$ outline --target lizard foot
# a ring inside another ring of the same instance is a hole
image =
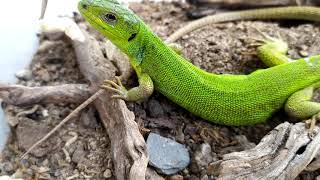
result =
[[[272,37],[258,29],[259,28],[255,28],[257,31],[258,32],[261,34],[262,38],[251,38],[255,41],[257,42],[253,43],[252,42],[252,46],[259,46],[266,45],[275,50],[281,53],[286,54],[288,50],[288,44],[284,41],[279,32],[277,32],[277,37]]]
[[[127,100],[128,92],[128,90],[122,85],[120,77],[116,76],[117,83],[114,82],[110,80],[105,80],[101,86],[99,87],[103,89],[109,90],[116,93],[116,95],[110,96],[115,99],[120,99]]]
[[[183,47],[182,49],[182,46],[176,43],[169,43],[171,44],[167,44],[170,48],[176,52],[177,54],[182,55],[183,52],[182,51]]]

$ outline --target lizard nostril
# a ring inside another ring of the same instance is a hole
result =
[[[88,5],[86,4],[82,4],[82,8],[84,9],[88,9]]]

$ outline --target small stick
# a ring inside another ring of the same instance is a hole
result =
[[[45,14],[48,2],[48,0],[42,0],[41,13],[41,14],[39,19],[43,19]]]
[[[98,91],[85,101],[80,105],[73,111],[64,119],[48,133],[41,139],[31,146],[21,157],[21,159],[24,159],[26,155],[30,153],[33,149],[46,140],[62,126],[72,118],[76,116],[82,110],[86,107],[91,103],[96,100],[99,96],[105,92],[105,90],[101,89]]]

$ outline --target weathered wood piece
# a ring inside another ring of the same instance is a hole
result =
[[[293,179],[299,175],[315,157],[320,147],[320,128],[317,126],[314,130],[314,137],[310,138],[308,129],[306,128],[304,123],[291,124],[286,122],[279,125],[262,139],[260,143],[255,148],[245,151],[232,153],[224,155],[222,160],[218,163],[217,163],[219,171],[219,179]]]
[[[69,84],[53,86],[33,87],[29,87],[18,85],[0,84],[0,98],[4,102],[8,104],[19,106],[31,105],[35,104],[54,103],[78,103],[83,101],[87,99],[92,93],[88,87],[88,85],[82,84]]]
[[[115,100],[111,98],[111,92],[106,92],[104,96],[97,99],[94,104],[97,109],[110,138],[116,177],[118,179],[127,179],[132,180],[141,179],[145,179],[145,177],[148,161],[148,156],[145,142],[143,137],[140,133],[137,123],[134,121],[135,117],[133,112],[129,111],[124,101],[122,100]],[[115,75],[115,68],[110,61],[105,58],[104,57],[98,42],[86,32],[82,30],[86,40],[83,42],[74,40],[73,42],[80,70],[85,77],[91,82],[92,87],[97,87],[106,79],[113,79]]]

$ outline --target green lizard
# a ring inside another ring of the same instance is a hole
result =
[[[266,40],[258,49],[258,54],[262,61],[271,68],[256,71],[248,75],[217,75],[206,72],[194,66],[178,54],[176,46],[168,46],[148,28],[146,24],[131,11],[114,0],[81,0],[79,4],[79,9],[82,15],[97,29],[129,56],[130,62],[134,68],[139,78],[139,86],[128,90],[124,89],[118,77],[118,84],[107,80],[102,87],[118,93],[112,97],[133,101],[145,99],[151,95],[154,88],[178,104],[199,116],[213,122],[228,125],[248,125],[264,121],[285,104],[285,109],[290,115],[302,118],[308,118],[320,112],[320,103],[311,102],[314,88],[320,88],[320,55],[293,61],[285,56],[288,49],[287,44],[281,40],[265,36]],[[320,8],[308,7],[284,7],[226,13],[206,17],[193,22],[177,31],[166,40],[167,43],[173,42],[185,34],[208,24],[228,21],[248,19],[299,19],[320,21]],[[45,136],[34,144],[21,158],[25,157],[31,150],[44,141],[66,122],[72,118],[105,91],[101,89],[78,107]],[[43,0],[42,17],[45,11],[47,0]]]
[[[115,92],[114,98],[119,98],[129,101],[137,101],[148,98],[155,89],[179,105],[191,112],[205,119],[219,124],[230,125],[248,125],[263,122],[275,112],[285,105],[286,113],[299,118],[308,118],[320,112],[320,104],[312,101],[313,89],[320,87],[320,55],[292,61],[285,54],[288,48],[287,44],[279,39],[267,37],[263,45],[258,48],[258,53],[261,60],[271,67],[267,69],[258,70],[248,75],[218,75],[206,72],[193,65],[177,53],[157,36],[150,29],[143,21],[130,10],[115,0],[81,0],[78,6],[81,13],[88,22],[110,40],[130,58],[130,62],[139,78],[139,86],[126,91],[119,80],[118,84],[107,80],[102,87]],[[219,22],[241,19],[265,19],[270,18],[289,19],[320,20],[320,9],[312,7],[284,7],[259,10],[253,10],[229,13],[219,15],[220,19],[215,21]]]

